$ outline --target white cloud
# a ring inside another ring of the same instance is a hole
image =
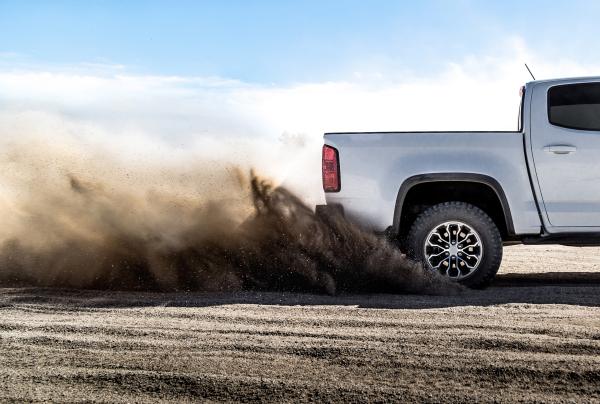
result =
[[[351,81],[344,81],[276,86],[255,85],[218,77],[187,77],[132,75],[122,68],[78,67],[77,71],[58,71],[38,69],[0,70],[0,105],[4,111],[0,118],[0,137],[28,131],[52,138],[56,132],[67,133],[99,147],[106,147],[129,158],[138,154],[164,160],[165,154],[181,160],[188,156],[211,156],[254,165],[284,177],[311,196],[319,194],[319,146],[323,132],[332,131],[416,130],[511,130],[516,128],[520,86],[530,79],[522,63],[527,62],[540,78],[599,74],[598,66],[581,66],[571,61],[545,61],[529,51],[520,38],[512,38],[509,45],[490,55],[475,55],[458,62],[443,63],[442,73],[427,77],[414,72],[405,79],[386,72],[386,66],[374,67],[376,74],[356,73]],[[298,142],[300,134],[305,141]]]

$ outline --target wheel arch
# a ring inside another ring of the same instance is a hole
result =
[[[510,239],[515,233],[510,207],[503,189],[499,182],[492,177],[484,174],[455,172],[451,173],[434,173],[414,175],[406,179],[401,185],[397,194],[392,227],[393,234],[402,236],[402,229],[412,223],[403,223],[403,218],[411,218],[407,213],[406,201],[410,202],[411,194],[421,187],[432,187],[437,183],[443,184],[446,188],[455,186],[459,195],[461,189],[471,189],[471,195],[467,195],[463,198],[451,198],[444,201],[442,197],[438,202],[454,200],[470,203],[481,208],[493,218],[505,238]],[[495,207],[486,209],[473,198],[472,192],[477,189],[485,190],[487,196],[494,199]]]

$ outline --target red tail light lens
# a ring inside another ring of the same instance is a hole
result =
[[[323,188],[325,192],[339,192],[341,187],[340,178],[339,160],[338,151],[334,148],[324,144],[322,151],[322,172]]]

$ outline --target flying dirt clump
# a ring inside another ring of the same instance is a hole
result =
[[[410,261],[392,244],[367,232],[338,216],[320,218],[295,195],[283,187],[276,187],[254,175],[248,180],[238,175],[243,192],[234,200],[208,200],[195,206],[191,200],[153,192],[141,195],[82,180],[71,173],[64,178],[68,185],[59,192],[40,191],[41,200],[18,207],[26,221],[19,234],[4,240],[0,254],[0,283],[4,285],[25,285],[124,290],[201,291],[263,290],[278,291],[300,291],[332,294],[342,292],[447,293],[458,288]],[[247,206],[239,202],[247,196]]]

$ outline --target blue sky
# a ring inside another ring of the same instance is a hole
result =
[[[597,64],[600,59],[600,2],[575,0],[566,2],[528,1],[360,1],[356,0],[304,1],[269,0],[187,1],[22,1],[0,0],[0,56],[8,67],[40,64],[57,67],[86,63],[124,66],[128,71],[143,74],[228,77],[246,82],[284,84],[345,79],[358,72],[369,72],[379,69],[433,73],[445,62],[462,60],[472,55],[489,54],[502,47],[506,38],[518,37],[539,56],[549,60],[560,58],[583,64]]]

